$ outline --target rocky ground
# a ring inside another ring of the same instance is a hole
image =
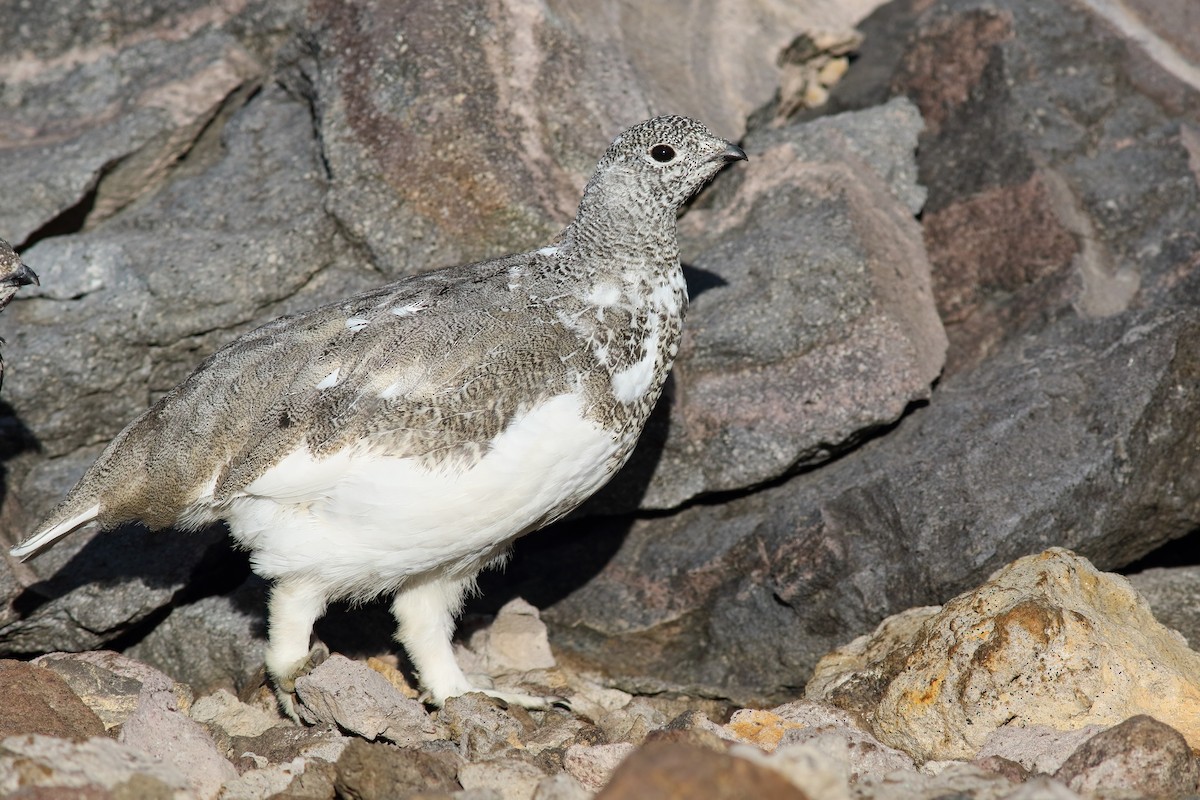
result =
[[[1193,554],[1200,514],[1200,16],[1187,0],[920,0],[722,4],[710,1],[437,3],[76,0],[18,5],[0,34],[0,231],[39,276],[0,316],[7,368],[0,404],[0,541],[19,541],[120,428],[224,341],[268,319],[426,268],[540,245],[569,219],[595,157],[622,126],[655,113],[689,113],[745,147],[751,162],[718,177],[679,222],[692,307],[674,378],[630,466],[575,517],[520,542],[506,573],[490,575],[462,627],[460,658],[469,672],[564,698],[556,710],[526,713],[471,694],[432,712],[415,697],[382,608],[335,609],[317,629],[335,654],[296,687],[308,726],[282,720],[262,684],[263,588],[218,528],[193,536],[130,529],[78,534],[36,561],[0,569],[0,788],[23,797],[946,797],[1186,797],[1196,794],[1200,726],[1200,569]]]

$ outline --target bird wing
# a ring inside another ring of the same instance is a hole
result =
[[[556,317],[512,285],[513,271],[528,266],[523,255],[413,277],[330,305],[278,319],[242,336],[212,355],[189,377],[117,436],[53,516],[67,516],[98,503],[98,520],[107,526],[138,518],[153,528],[208,521],[203,515],[187,517],[200,504],[215,505],[236,495],[273,465],[303,446],[319,457],[350,446],[441,463],[448,459],[472,459],[491,431],[500,431],[522,403],[567,391],[578,358]],[[510,390],[524,375],[536,376],[537,391],[526,397]]]

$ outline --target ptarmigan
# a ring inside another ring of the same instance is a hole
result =
[[[91,521],[108,528],[139,519],[151,528],[194,529],[223,518],[257,573],[272,580],[266,665],[285,711],[294,715],[290,692],[323,651],[310,647],[313,626],[331,600],[392,595],[397,633],[433,703],[475,690],[454,659],[451,642],[456,614],[480,570],[504,556],[514,539],[566,515],[605,483],[629,457],[676,356],[688,296],[678,257],[676,218],[680,207],[728,162],[747,158],[743,151],[689,118],[664,115],[633,126],[611,143],[586,186],[576,218],[550,245],[527,253],[417,275],[315,310],[278,319],[243,336],[209,357],[192,375],[121,432],[39,529],[11,552],[24,559]],[[488,690],[486,694],[529,707],[543,707],[549,699]]]

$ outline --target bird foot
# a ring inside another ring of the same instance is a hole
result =
[[[440,697],[432,693],[428,692],[421,696],[421,701],[439,707],[443,706],[450,697],[459,696],[471,693],[480,693],[509,705],[522,707],[531,710],[547,710],[556,705],[567,707],[565,699],[555,696],[532,695],[514,691],[499,690],[491,688],[485,688],[473,683],[467,683],[447,692]]]
[[[281,712],[296,723],[306,724],[296,709],[295,681],[306,675],[329,658],[330,653],[327,647],[321,642],[317,642],[310,650],[306,657],[295,664],[286,671],[286,675],[272,678],[277,699]]]
[[[500,700],[506,704],[519,706],[531,710],[548,710],[555,705],[562,705],[565,701],[561,698],[554,696],[540,696],[508,691],[485,689],[474,689],[490,697]]]

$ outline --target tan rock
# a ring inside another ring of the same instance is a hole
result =
[[[1193,748],[1200,747],[1200,654],[1189,650],[1182,636],[1157,622],[1146,603],[1124,577],[1099,572],[1088,561],[1064,549],[1054,548],[1037,555],[1022,558],[997,572],[982,587],[953,599],[921,626],[898,672],[888,679],[872,723],[878,738],[921,759],[973,758],[989,735],[1002,726],[1046,725],[1068,731],[1092,724],[1113,725],[1136,714],[1148,714],[1180,731]]]
[[[487,761],[465,764],[459,769],[458,778],[459,782],[465,790],[492,790],[503,800],[531,800],[541,781],[547,777],[545,772],[529,762],[514,758],[500,758]]]
[[[514,598],[501,608],[492,624],[471,636],[470,647],[481,659],[483,669],[491,674],[555,668],[556,663],[549,645],[546,625],[541,621],[538,609],[521,598]]]
[[[564,769],[583,786],[595,792],[605,786],[618,766],[636,750],[636,746],[626,742],[615,743],[592,745],[578,744],[572,745],[566,749],[563,758]]]

